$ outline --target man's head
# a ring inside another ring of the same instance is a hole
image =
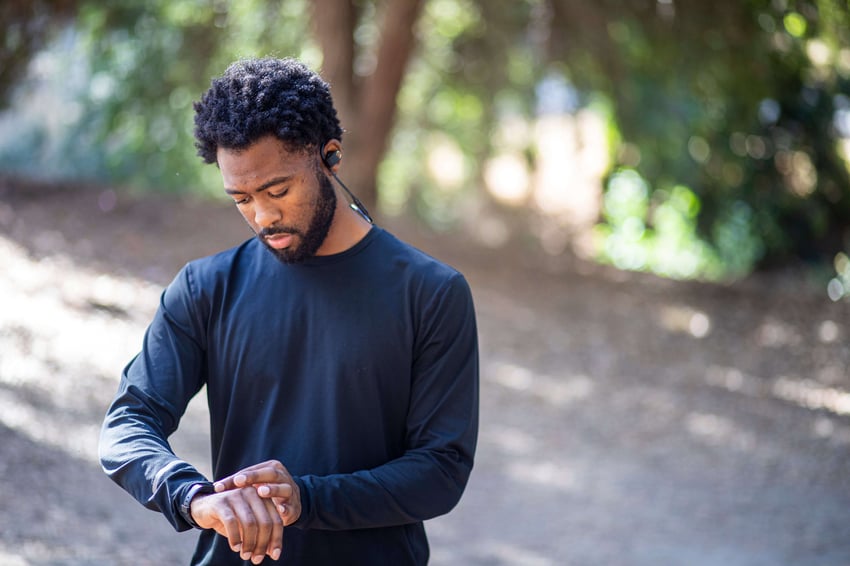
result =
[[[316,255],[325,242],[334,220],[337,203],[336,195],[319,156],[339,149],[342,132],[326,81],[295,60],[260,59],[237,62],[230,66],[222,77],[213,80],[211,87],[195,105],[195,137],[199,155],[208,163],[218,163],[226,192],[232,196],[243,216],[262,242],[284,263],[295,263]]]
[[[240,61],[232,64],[221,77],[213,80],[210,88],[194,106],[196,146],[199,154],[206,163],[216,163],[218,148],[243,149],[267,135],[273,135],[294,151],[311,149],[318,152],[329,139],[342,140],[342,131],[327,83],[301,63],[292,59],[265,58]]]

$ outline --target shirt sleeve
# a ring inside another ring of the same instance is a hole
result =
[[[444,284],[420,313],[411,379],[412,390],[405,434],[406,451],[402,456],[378,467],[353,473],[323,476],[307,475],[293,478],[301,490],[302,513],[295,527],[333,530],[390,526],[423,521],[449,512],[459,501],[472,469],[478,426],[479,369],[476,322],[471,294],[467,282],[460,274],[456,274]]]
[[[200,489],[208,490],[211,484],[196,468],[176,456],[166,439],[174,432],[192,397],[201,389],[204,372],[204,326],[198,314],[192,291],[192,270],[187,265],[163,293],[158,310],[145,335],[142,351],[124,369],[116,397],[107,412],[100,435],[99,454],[102,467],[107,475],[146,507],[161,512],[177,531],[187,530],[193,526],[188,515],[188,499]]]

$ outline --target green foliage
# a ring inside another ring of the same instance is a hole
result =
[[[228,3],[206,0],[149,0],[131,3],[115,1],[105,2],[81,2],[76,25],[67,32],[65,39],[40,55],[53,68],[47,80],[58,83],[50,92],[62,93],[55,112],[67,114],[50,136],[38,134],[51,127],[35,112],[26,125],[26,140],[15,139],[0,148],[0,168],[31,173],[90,177],[132,186],[176,191],[199,190],[218,195],[221,184],[216,169],[202,164],[195,154],[192,130],[193,111],[191,103],[230,62],[240,57],[274,54],[293,55],[315,63],[318,54],[306,31],[303,0],[274,3],[257,0]],[[46,148],[49,139],[60,139],[60,147]],[[20,153],[29,153],[30,159],[20,160]],[[286,34],[277,34],[278,27],[288,30]]]
[[[588,5],[569,0],[555,1],[555,17],[563,35],[553,41],[554,56],[564,62],[579,87],[606,92],[614,100],[615,120],[623,140],[638,152],[620,152],[616,165],[633,168],[657,187],[681,184],[691,187],[702,206],[697,219],[697,237],[711,246],[728,273],[745,274],[755,266],[798,259],[825,262],[850,239],[850,183],[847,163],[839,149],[850,133],[835,127],[850,88],[850,21],[846,2],[835,0],[811,0],[735,3],[693,3],[617,2],[609,1]],[[600,41],[591,20],[607,29],[609,41]]]
[[[398,99],[399,113],[396,130],[386,158],[379,171],[378,185],[381,206],[391,214],[411,210],[435,227],[447,227],[460,222],[470,209],[469,203],[482,196],[478,191],[481,165],[494,150],[494,133],[499,118],[508,113],[531,117],[535,104],[534,89],[546,70],[541,63],[540,44],[529,41],[528,26],[541,2],[534,0],[429,0],[419,24],[419,51],[411,63]],[[428,155],[434,140],[433,131],[448,136],[464,155],[466,163],[466,190],[446,191],[428,168]]]
[[[611,175],[605,195],[603,210],[605,223],[597,226],[597,237],[602,241],[600,259],[611,263],[620,269],[635,270],[648,270],[668,277],[717,279],[734,274],[734,262],[745,263],[752,258],[746,257],[748,250],[729,250],[731,257],[724,258],[704,242],[697,234],[697,218],[700,208],[699,198],[688,188],[681,185],[674,186],[670,192],[659,190],[651,192],[647,182],[633,169],[622,169]],[[724,222],[722,229],[729,229]]]
[[[744,275],[755,267],[800,260],[827,264],[850,245],[850,11],[845,0],[757,0],[690,3],[647,0],[427,0],[416,33],[420,45],[397,98],[399,113],[378,180],[381,207],[393,214],[411,210],[436,226],[450,226],[491,200],[481,188],[485,161],[503,149],[499,127],[513,119],[531,125],[542,110],[541,86],[554,79],[571,93],[570,108],[603,107],[613,159],[597,234],[602,259],[623,268],[651,270],[672,277],[726,278]],[[0,124],[8,139],[0,145],[0,168],[88,176],[125,184],[171,190],[201,189],[217,195],[220,182],[214,168],[200,164],[193,147],[191,103],[234,58],[261,55],[298,56],[315,68],[322,59],[310,34],[309,1],[142,0],[138,2],[71,0],[8,14],[5,57],[19,61],[75,10],[78,17],[37,60],[36,82],[19,86],[18,101],[26,110]],[[380,2],[357,0],[357,68],[369,68],[369,48],[378,42]],[[507,140],[534,170],[539,150],[526,139]],[[22,23],[37,16],[44,23],[32,45],[23,44]],[[36,98],[34,86],[61,93],[48,100]],[[836,267],[835,281],[850,290],[845,274]],[[444,157],[438,164],[431,158],[437,149]],[[0,78],[0,95],[11,80]],[[527,211],[501,210],[519,217]]]

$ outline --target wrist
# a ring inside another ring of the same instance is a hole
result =
[[[208,482],[198,482],[191,485],[182,499],[180,505],[180,512],[184,519],[194,528],[201,529],[201,528],[194,519],[191,513],[191,503],[198,495],[206,495],[214,493],[214,488],[212,483]]]
[[[292,477],[294,493],[293,495],[297,498],[298,502],[297,508],[298,512],[298,517],[289,525],[298,528],[306,528],[309,516],[311,503],[309,493],[306,485],[304,481],[301,477]]]

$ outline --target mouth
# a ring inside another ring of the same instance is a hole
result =
[[[284,249],[289,247],[292,243],[294,235],[290,233],[277,233],[263,237],[268,244],[268,245],[274,249]]]

